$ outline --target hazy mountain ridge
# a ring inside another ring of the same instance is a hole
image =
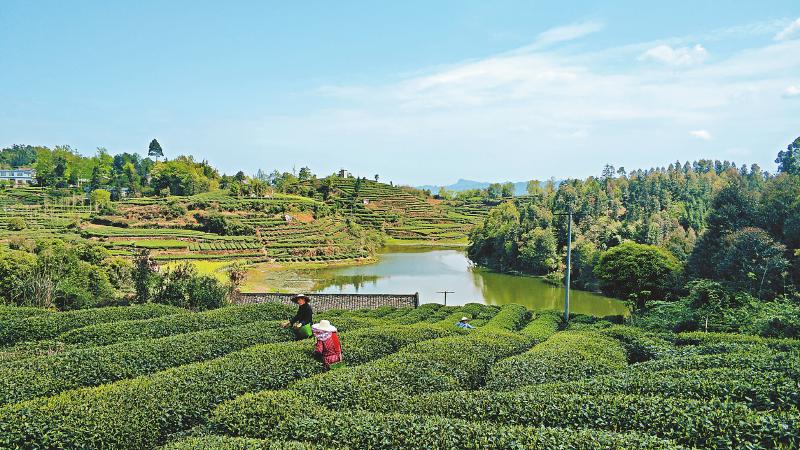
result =
[[[463,179],[458,179],[455,183],[443,186],[439,185],[427,185],[417,186],[418,189],[426,189],[430,190],[432,194],[437,194],[442,186],[447,190],[459,192],[474,189],[485,189],[490,186],[491,182],[487,182]],[[521,181],[517,182],[513,182],[515,191],[515,195],[523,195],[527,193],[527,187],[528,181]],[[500,184],[508,183],[506,182],[501,182]],[[556,181],[556,186],[558,185],[558,181]]]

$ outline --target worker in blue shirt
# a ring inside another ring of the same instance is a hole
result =
[[[468,323],[470,319],[466,316],[461,318],[459,322],[456,323],[456,326],[462,328],[469,329],[473,329],[474,327]]]

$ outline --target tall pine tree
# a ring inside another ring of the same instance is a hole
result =
[[[158,160],[158,158],[163,157],[164,155],[162,148],[157,140],[153,139],[149,145],[148,156],[152,157]]]

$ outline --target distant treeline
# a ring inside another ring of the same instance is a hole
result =
[[[492,209],[483,224],[472,231],[469,255],[474,261],[502,270],[512,270],[550,276],[555,282],[563,276],[568,217],[555,214],[572,211],[574,215],[572,246],[572,285],[578,288],[597,289],[622,298],[668,298],[684,294],[685,282],[695,279],[708,279],[717,281],[733,291],[744,292],[761,299],[795,295],[800,282],[800,262],[796,256],[800,243],[800,142],[799,138],[777,155],[778,171],[772,175],[755,164],[737,166],[734,162],[703,160],[682,163],[678,161],[665,167],[631,171],[606,165],[600,177],[566,180],[557,187],[532,183],[527,196],[507,201]]]

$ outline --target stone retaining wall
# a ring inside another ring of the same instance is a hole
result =
[[[406,294],[308,294],[315,312],[320,312],[332,309],[340,309],[351,310],[367,308],[374,309],[382,306],[401,307],[419,307],[419,293],[405,295]],[[239,293],[236,303],[243,304],[274,302],[286,304],[292,304],[291,299],[294,294],[276,293]]]

